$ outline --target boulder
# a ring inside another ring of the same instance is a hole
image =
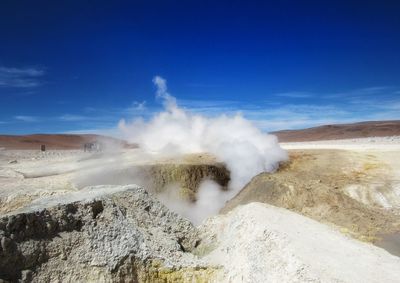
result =
[[[145,282],[202,281],[211,278],[216,269],[205,264],[190,253],[199,242],[198,231],[189,221],[170,211],[142,188],[134,185],[125,186],[99,186],[89,187],[75,193],[41,200],[17,212],[0,218],[0,278],[7,281],[38,282],[71,282]]]

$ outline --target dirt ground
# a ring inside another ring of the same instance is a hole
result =
[[[20,209],[34,200],[52,196],[64,194],[79,190],[86,186],[101,185],[117,185],[136,184],[144,187],[150,192],[157,193],[161,192],[170,184],[179,184],[182,192],[186,198],[194,200],[196,192],[201,181],[206,178],[210,179],[225,187],[229,181],[229,171],[211,155],[203,153],[186,155],[179,157],[162,157],[155,159],[143,153],[137,149],[126,149],[114,152],[98,152],[90,153],[79,150],[52,150],[44,152],[37,150],[0,150],[0,215]]]
[[[91,134],[83,134],[79,135],[75,134],[50,134],[16,135],[0,135],[0,149],[15,150],[40,150],[43,144],[47,150],[70,150],[74,149],[76,150],[84,148],[85,143],[99,143],[103,146],[108,146],[130,148],[136,147],[136,145],[129,144],[125,141],[110,137]]]
[[[396,162],[392,152],[355,151],[332,149],[290,149],[290,161],[282,165],[278,172],[271,174],[263,173],[253,178],[251,182],[234,198],[227,203],[222,212],[230,211],[236,206],[253,202],[262,202],[289,209],[321,222],[336,226],[344,233],[365,241],[376,241],[378,234],[392,233],[400,230],[400,222],[398,202],[399,196],[392,192],[398,184],[396,179],[396,168],[384,161],[391,160]],[[350,189],[357,185],[359,190],[365,194],[354,194]],[[370,198],[360,197],[365,195]]]
[[[323,149],[315,145],[294,143],[287,146],[291,159],[275,173],[263,173],[257,176],[235,197],[227,203],[221,212],[226,212],[239,205],[254,202],[263,202],[295,211],[318,221],[337,227],[344,233],[366,241],[376,241],[380,236],[400,232],[400,151],[397,144],[385,145],[381,147],[377,144],[362,147],[356,142],[344,150],[338,141],[333,144],[323,144]],[[83,153],[82,151],[51,151],[44,153],[37,151],[0,151],[0,213],[7,213],[23,206],[35,199],[78,190],[84,186],[102,184],[126,184],[138,181],[133,168],[139,164],[144,165],[153,170],[152,178],[157,175],[156,184],[163,184],[177,181],[186,184],[197,184],[205,176],[220,180],[223,186],[228,179],[215,158],[207,154],[188,155],[179,160],[166,157],[162,160],[152,160],[140,154],[132,154],[137,150],[131,149],[107,155]],[[355,145],[363,150],[355,150]],[[158,165],[154,174],[154,164]]]

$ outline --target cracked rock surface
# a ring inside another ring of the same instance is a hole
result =
[[[7,281],[40,282],[92,281],[103,282],[172,282],[176,279],[189,281],[209,276],[214,271],[190,253],[198,243],[199,239],[197,230],[190,222],[170,211],[158,201],[153,198],[143,189],[134,185],[125,186],[101,186],[89,187],[77,193],[73,193],[60,199],[54,198],[43,199],[22,210],[0,218],[0,278]]]

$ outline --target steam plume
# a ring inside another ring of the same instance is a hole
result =
[[[148,121],[138,119],[128,123],[121,119],[118,127],[128,141],[136,143],[148,153],[156,154],[172,154],[176,155],[192,153],[207,152],[213,154],[220,161],[225,163],[231,174],[231,179],[228,192],[223,192],[218,189],[218,185],[207,180],[200,186],[197,203],[183,211],[192,211],[187,216],[196,222],[207,216],[216,212],[223,206],[224,202],[232,197],[246,184],[250,181],[252,177],[262,172],[275,170],[278,166],[279,162],[287,159],[287,154],[279,145],[276,137],[262,132],[251,123],[239,114],[232,116],[222,115],[215,118],[210,118],[195,114],[178,107],[175,97],[168,93],[166,80],[159,76],[152,79],[157,89],[156,93],[157,97],[163,100],[164,111],[157,114]],[[168,202],[168,197],[163,198]],[[182,211],[182,206],[178,209]]]

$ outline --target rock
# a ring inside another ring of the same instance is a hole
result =
[[[19,212],[0,218],[0,278],[4,280],[28,282],[72,281],[79,282],[121,282],[167,282],[173,278],[183,281],[192,282],[212,277],[217,269],[206,264],[190,253],[199,242],[198,231],[191,223],[172,212],[141,188],[134,185],[125,186],[97,186],[57,198],[47,198],[35,203]]]
[[[230,179],[230,172],[226,169],[225,165],[217,162],[211,162],[195,164],[187,163],[180,163],[176,161],[163,163],[133,165],[128,168],[119,168],[117,165],[116,168],[111,168],[105,172],[101,169],[100,173],[95,171],[90,175],[86,175],[79,178],[75,181],[77,187],[83,187],[103,184],[111,182],[125,182],[126,180],[130,180],[136,184],[146,188],[146,190],[152,193],[162,193],[169,185],[178,184],[180,188],[180,194],[190,201],[195,201],[198,189],[201,182],[206,179],[214,181],[226,190]],[[121,183],[117,183],[114,185],[123,185]],[[30,176],[36,176],[31,174]]]
[[[16,160],[12,160],[7,163],[9,164],[15,164],[19,162]]]
[[[321,150],[303,151],[292,151],[290,161],[273,174],[263,173],[256,176],[233,198],[227,202],[221,212],[226,213],[235,207],[253,202],[261,202],[288,209],[324,223],[328,223],[346,229],[349,235],[355,238],[368,241],[373,241],[377,234],[388,233],[400,230],[400,218],[394,213],[387,209],[382,209],[374,205],[368,205],[352,197],[350,193],[363,196],[371,195],[375,190],[384,194],[375,194],[376,197],[381,196],[381,200],[391,200],[391,204],[400,203],[396,193],[396,187],[387,182],[380,184],[383,177],[379,175],[370,180],[363,177],[360,181],[355,180],[353,171],[354,166],[365,166],[366,161],[371,162],[366,154],[354,154],[346,151],[330,150]],[[360,183],[356,186],[349,186],[356,183]]]
[[[237,207],[226,215],[219,215],[210,219],[200,227],[202,242],[197,248],[208,262],[223,265],[223,271],[218,282],[346,282],[350,283],[379,282],[399,282],[400,274],[400,258],[392,255],[378,247],[349,238],[328,226],[285,209],[259,203],[253,203]]]
[[[181,195],[185,195],[190,201],[195,201],[197,192],[200,184],[203,180],[208,179],[213,181],[219,185],[224,189],[226,189],[230,180],[230,173],[226,168],[224,164],[218,163],[214,163],[210,164],[161,164],[146,166],[141,166],[139,171],[141,176],[149,176],[145,179],[150,181],[142,184],[151,191],[159,193],[163,191],[168,184],[178,184],[181,189]]]

